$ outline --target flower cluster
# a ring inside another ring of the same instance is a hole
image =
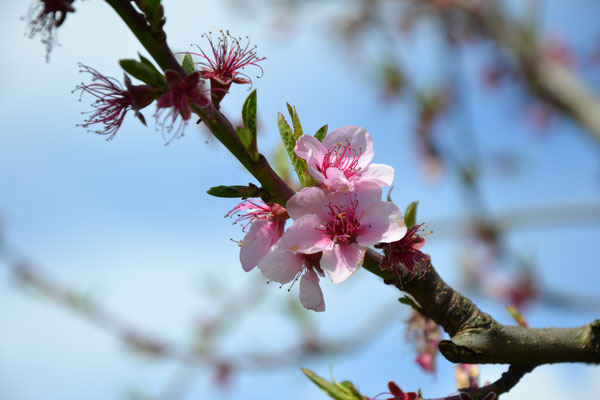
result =
[[[305,308],[322,312],[325,308],[318,277],[327,274],[333,283],[341,283],[355,273],[362,264],[367,248],[378,243],[391,243],[403,238],[407,230],[400,211],[393,203],[381,201],[382,187],[390,185],[393,179],[393,168],[385,165],[370,164],[373,154],[372,138],[365,129],[352,126],[347,126],[333,131],[321,142],[311,136],[303,135],[296,141],[295,154],[307,162],[307,169],[317,182],[317,186],[303,188],[287,201],[285,213],[276,210],[276,205],[261,205],[260,209],[248,208],[245,217],[252,225],[241,245],[240,257],[244,270],[248,271],[256,265],[268,279],[284,284],[300,280],[300,301]],[[285,221],[289,216],[294,222],[284,231]],[[246,208],[243,202],[237,209]]]
[[[240,43],[240,39],[236,39],[227,32],[215,42],[208,36],[208,40],[212,50],[212,57],[201,50],[201,53],[189,53],[202,57],[203,61],[199,62],[201,70],[193,71],[184,76],[173,70],[167,70],[161,78],[162,72],[156,71],[163,83],[159,84],[155,80],[145,85],[134,86],[125,75],[125,90],[116,79],[104,76],[93,68],[80,64],[82,71],[92,74],[92,83],[78,85],[75,90],[90,94],[96,98],[92,106],[91,116],[82,126],[87,127],[96,123],[103,126],[94,132],[114,137],[121,125],[128,111],[133,110],[142,123],[146,123],[139,111],[157,99],[157,108],[155,116],[166,143],[180,135],[195,110],[201,109],[211,104],[217,107],[232,83],[243,84],[251,83],[239,70],[249,65],[260,67],[257,63],[265,59],[256,57],[255,47],[250,47],[249,40],[244,47]],[[204,79],[211,82],[211,95],[207,94],[203,87]],[[67,11],[63,11],[60,23],[64,20]],[[54,3],[69,5],[69,1]],[[55,2],[45,1],[46,7]],[[146,74],[149,65],[143,65]],[[56,15],[56,10],[50,15]]]

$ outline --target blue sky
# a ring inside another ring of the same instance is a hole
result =
[[[221,184],[245,184],[251,179],[225,150],[202,131],[190,125],[184,137],[165,147],[161,134],[153,129],[152,111],[146,113],[150,129],[129,117],[113,142],[74,126],[81,122],[90,100],[80,103],[71,90],[88,77],[78,74],[78,61],[118,78],[122,75],[116,60],[134,57],[141,47],[103,2],[77,2],[77,13],[68,17],[48,64],[41,43],[24,37],[24,3],[4,1],[0,22],[3,55],[0,117],[4,123],[0,136],[0,212],[7,239],[58,280],[92,294],[111,310],[148,330],[185,343],[197,320],[208,316],[226,294],[264,283],[258,272],[244,274],[237,260],[237,247],[229,239],[241,239],[241,231],[222,217],[236,202],[212,198],[205,193],[209,187]],[[394,199],[400,206],[419,199],[421,219],[432,220],[466,214],[452,175],[436,182],[424,179],[412,139],[410,111],[404,104],[382,104],[366,66],[330,39],[329,17],[336,6],[305,6],[290,38],[272,28],[272,15],[214,2],[166,2],[168,41],[175,50],[187,51],[191,43],[203,43],[202,33],[227,29],[238,35],[249,35],[265,57],[263,78],[253,80],[259,95],[260,149],[268,155],[277,142],[276,113],[285,110],[285,102],[296,105],[306,131],[314,131],[327,122],[331,128],[352,124],[366,127],[375,138],[375,162],[391,164],[396,172]],[[36,400],[50,397],[65,400],[124,399],[129,388],[141,389],[150,394],[160,393],[177,367],[172,362],[156,362],[131,354],[112,335],[15,285],[6,269],[0,269],[0,398]],[[404,341],[404,321],[408,311],[396,303],[397,293],[366,273],[360,273],[345,285],[323,284],[328,312],[313,316],[320,330],[331,337],[341,335],[377,308],[398,308],[387,328],[370,345],[345,358],[304,360],[298,365],[267,372],[237,374],[229,391],[221,392],[213,386],[212,371],[197,370],[198,379],[184,399],[318,398],[322,394],[301,375],[299,367],[308,367],[326,376],[331,364],[337,379],[353,379],[365,394],[374,395],[384,390],[390,379],[409,389],[424,388],[426,395],[441,396],[454,391],[452,364],[440,359],[438,376],[429,376],[416,369],[410,347]],[[526,163],[516,176],[487,180],[482,190],[493,211],[501,212],[520,205],[598,204],[600,189],[598,147],[569,122],[560,122],[542,137],[530,133],[509,90],[490,95],[477,90],[476,73],[467,68],[480,54],[476,50],[464,54],[470,107],[482,111],[474,115],[475,128],[482,141],[497,149],[515,150]],[[597,296],[598,267],[595,252],[600,233],[597,223],[551,229],[514,232],[507,236],[512,245],[535,258],[545,285]],[[266,298],[239,322],[237,332],[224,346],[232,354],[248,347],[282,349],[294,336],[293,328],[278,312],[298,295],[269,285]],[[600,369],[594,366],[544,366],[529,376],[506,399],[531,398],[542,385],[546,399],[585,398],[600,391]],[[593,36],[597,6],[590,0],[568,14],[555,0],[545,8],[545,24],[575,41],[587,43]],[[598,317],[597,312],[563,312],[534,306],[527,315],[533,326],[580,325]],[[441,274],[451,283],[457,283],[456,260],[459,250],[454,240],[436,240],[434,233],[427,248]],[[235,120],[247,92],[239,86],[226,98],[223,110]],[[429,70],[434,59],[415,44],[415,69]],[[480,298],[481,307],[504,322],[510,322],[501,305]],[[497,365],[482,367],[484,380],[495,380],[503,369]],[[424,33],[418,40],[434,49],[436,42]],[[457,233],[464,228],[457,219]]]

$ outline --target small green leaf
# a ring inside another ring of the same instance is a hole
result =
[[[119,63],[124,70],[131,75],[143,82],[149,85],[156,87],[164,86],[166,83],[164,76],[153,66],[148,66],[145,62],[141,62],[131,59],[124,59],[119,61]]]
[[[328,395],[332,398],[338,400],[363,400],[364,398],[354,387],[351,382],[344,382],[340,384],[334,381],[334,383],[330,382],[311,371],[307,369],[303,368],[302,371],[310,380],[318,386]]]
[[[255,88],[249,95],[245,101],[242,110],[242,115],[245,128],[249,129],[252,135],[253,140],[256,140],[257,130],[257,94]]]
[[[212,187],[206,192],[214,197],[227,198],[237,198],[260,197],[260,189],[256,185],[250,184],[249,186],[237,185],[230,185],[232,186],[223,185]]]
[[[246,128],[238,127],[236,129],[238,136],[244,145],[249,151],[250,149],[252,137],[252,134],[250,130]]]
[[[315,134],[314,137],[318,139],[320,142],[324,142],[323,141],[326,136],[328,128],[328,125],[325,125],[319,129]]]
[[[291,107],[289,103],[285,103],[287,104],[288,111],[290,115],[294,132],[294,137],[296,141],[300,136],[304,135],[303,134],[303,131],[300,122],[299,117],[295,108],[295,106]]]
[[[296,141],[294,133],[281,113],[278,113],[278,126],[283,143],[294,168],[302,186],[306,187],[305,172],[307,169],[305,160],[298,158],[294,152]]]
[[[408,229],[412,228],[415,224],[416,222],[416,218],[418,202],[411,202],[407,207],[405,211],[404,217],[404,221],[407,228]]]
[[[421,314],[423,314],[423,311],[421,307],[411,298],[407,296],[402,296],[404,297],[399,298],[399,302],[403,304],[408,305],[416,311],[420,313]]]
[[[193,59],[189,53],[186,53],[182,62],[182,66],[184,70],[187,74],[190,74],[196,71],[196,70]]]

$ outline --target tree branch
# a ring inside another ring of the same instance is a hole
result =
[[[402,282],[394,272],[380,270],[379,266],[382,256],[371,249],[366,255],[364,267],[384,279],[385,283],[394,285],[399,289],[410,294],[418,303],[427,317],[432,319],[450,335],[451,340],[442,341],[439,345],[440,352],[449,360],[456,363],[500,363],[522,365],[537,365],[550,363],[571,362],[600,363],[600,320],[575,328],[529,328],[503,325],[481,310],[469,299],[446,284],[431,265],[417,277],[407,282]]]

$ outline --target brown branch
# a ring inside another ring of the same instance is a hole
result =
[[[472,388],[461,390],[461,393],[465,393],[469,395],[467,396],[459,394],[445,397],[437,400],[492,400],[497,399],[497,397],[510,391],[520,380],[523,376],[533,370],[536,367],[527,367],[511,365],[507,372],[503,373],[501,377],[494,383],[478,388]]]
[[[416,300],[426,316],[432,319],[450,335],[451,340],[442,341],[439,345],[440,352],[449,360],[456,363],[499,363],[529,366],[551,363],[568,362],[600,363],[600,320],[575,328],[530,328],[502,325],[480,309],[469,299],[446,284],[431,265],[418,277],[402,283],[394,272],[380,270],[379,263],[382,257],[374,251],[369,251],[365,260],[364,267],[384,279],[385,283],[394,285],[399,289],[408,293]]]

